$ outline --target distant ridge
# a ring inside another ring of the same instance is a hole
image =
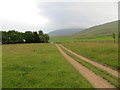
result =
[[[66,29],[56,30],[49,33],[48,32],[49,36],[53,37],[64,36],[72,35],[81,31],[82,30],[84,29],[82,28],[69,28],[71,29]]]
[[[112,22],[111,22],[95,26],[82,30],[74,34],[70,35],[63,36],[59,37],[60,36],[56,37],[52,37],[51,36],[50,41],[59,42],[66,42],[81,41],[109,41],[113,40],[113,37],[112,36],[114,32],[118,37],[118,21],[114,21]],[[117,41],[117,38],[116,39]]]

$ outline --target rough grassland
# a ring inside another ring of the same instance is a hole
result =
[[[0,45],[0,89],[2,89],[2,45]]]
[[[63,48],[62,48],[67,54],[73,58],[74,58],[74,60],[78,61],[78,62],[87,68],[92,71],[97,75],[101,77],[109,82],[113,85],[119,88],[120,88],[119,84],[118,83],[118,77],[116,77],[113,75],[107,72],[106,71],[99,68],[83,60],[82,60],[76,56],[69,52]]]
[[[100,41],[98,42],[103,41],[107,41],[111,42],[109,41],[114,42],[114,39],[112,37],[112,33],[111,36],[101,36],[87,37],[76,37],[70,36],[66,37],[68,36],[64,37],[66,36],[62,37],[51,37],[50,40],[52,42],[79,42],[92,41]],[[117,37],[116,40],[117,42]]]
[[[101,63],[105,65],[107,65],[115,69],[120,69],[119,65],[118,64],[118,44],[116,43],[108,42],[110,43],[102,42],[103,43],[99,42],[78,42],[74,43],[63,43],[64,46],[81,55],[85,57],[95,61]]]
[[[73,68],[71,64],[65,60],[65,59],[59,52],[55,46],[56,45],[50,44],[18,44],[14,45],[3,45],[3,88],[92,88],[92,85],[82,76],[79,73],[75,68]]]

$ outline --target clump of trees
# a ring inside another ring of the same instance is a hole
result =
[[[47,43],[49,40],[49,38],[48,34],[44,34],[41,30],[37,32],[35,30],[34,32],[28,31],[24,32],[26,33],[15,31],[16,30],[11,30],[9,31],[2,31],[2,44],[9,44],[24,43]]]

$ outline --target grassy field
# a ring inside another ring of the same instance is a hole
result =
[[[105,65],[109,66],[115,69],[120,69],[120,66],[118,64],[118,45],[117,43],[109,42],[74,42],[70,43],[63,43],[61,44],[68,48],[77,53],[83,56],[99,63],[101,63]]]
[[[2,45],[0,45],[0,89],[2,89]]]
[[[82,76],[80,74],[75,68],[73,68],[71,64],[65,60],[65,58],[61,55],[57,49],[54,44],[16,44],[12,45],[3,45],[3,84],[3,88],[93,88],[93,86]]]
[[[51,37],[50,40],[52,42],[79,42],[92,41],[114,41],[114,38],[113,40],[112,35],[108,36],[101,36],[87,37],[83,38],[82,36],[81,38],[79,37],[68,36],[66,37],[67,36],[61,37]],[[117,39],[116,38],[116,40],[117,40]]]
[[[107,72],[106,71],[99,68],[83,60],[82,60],[76,56],[69,52],[63,48],[62,48],[67,54],[73,58],[74,58],[74,60],[78,61],[78,62],[87,68],[92,71],[97,75],[101,77],[109,82],[113,85],[117,87],[118,88],[120,88],[119,84],[118,83],[118,78],[111,74]]]

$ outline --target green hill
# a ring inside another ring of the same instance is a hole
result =
[[[80,31],[84,29],[82,28],[72,28],[68,29],[64,29],[52,31],[49,33],[48,32],[49,36],[53,37],[64,36],[68,35],[72,35],[79,32]]]
[[[78,33],[73,36],[75,36],[83,38],[84,37],[88,37],[101,36],[112,35],[112,33],[117,33],[118,31],[118,21],[114,21],[114,22],[107,23],[100,25],[95,26],[81,31]]]
[[[114,33],[116,33],[117,35],[118,31],[118,21],[113,21],[115,22],[111,22],[99,25],[85,29],[81,31],[80,32],[73,35],[61,37],[50,38],[50,41],[60,42],[64,42],[79,41],[87,41],[102,40],[113,40],[112,35]]]

